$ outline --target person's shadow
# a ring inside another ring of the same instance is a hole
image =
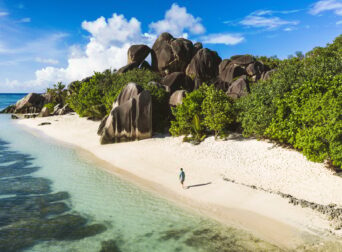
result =
[[[210,184],[213,182],[208,182],[206,183],[198,184],[187,186],[186,189],[191,189],[189,188],[196,187],[205,186]]]

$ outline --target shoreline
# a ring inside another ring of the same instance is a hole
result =
[[[177,204],[227,225],[245,230],[262,239],[286,249],[293,249],[305,243],[315,242],[315,236],[322,236],[329,240],[331,229],[328,222],[323,216],[309,209],[304,209],[297,206],[290,205],[287,200],[275,195],[223,180],[223,176],[227,175],[222,167],[213,168],[208,165],[209,160],[204,156],[202,160],[196,160],[198,148],[182,142],[180,138],[165,137],[161,138],[154,138],[135,142],[105,145],[100,145],[98,136],[96,134],[98,123],[81,118],[75,115],[66,115],[43,118],[25,119],[17,121],[19,125],[38,136],[43,136],[67,145],[77,149],[79,154],[88,161],[98,164],[106,170],[158,196]],[[177,179],[178,171],[180,166],[184,167],[187,175],[186,186],[193,185],[189,190],[182,190]],[[211,148],[215,148],[218,144],[209,140],[205,142]],[[37,126],[42,122],[51,122],[51,125]],[[226,162],[233,159],[227,155]],[[193,154],[193,156],[181,157],[188,154]],[[229,145],[229,139],[223,145]],[[241,141],[242,145],[246,145],[244,141]]]

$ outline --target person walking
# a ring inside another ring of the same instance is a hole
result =
[[[179,179],[183,189],[184,189],[185,174],[182,167],[181,169],[180,167],[180,170]]]

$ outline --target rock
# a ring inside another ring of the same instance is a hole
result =
[[[38,113],[31,113],[27,114],[24,114],[24,118],[27,119],[32,118],[36,118],[38,115]]]
[[[112,110],[109,115],[102,120],[99,126],[97,134],[100,135],[101,135],[103,134],[103,130],[108,120],[109,121],[113,121],[112,112],[115,108],[123,104],[139,94],[143,91],[143,88],[135,83],[131,82],[132,83],[128,83],[125,87],[120,93],[118,97],[114,103],[113,102]]]
[[[45,99],[44,104],[51,103],[53,101],[53,97],[52,94],[48,93],[46,93],[42,95],[44,99]]]
[[[212,51],[206,48],[203,48],[198,51],[195,56],[194,56],[186,69],[186,74],[192,78],[195,82],[195,88],[198,88],[201,83],[204,82],[209,82],[216,78],[218,74],[219,69],[218,67],[221,61],[221,59],[215,51]]]
[[[194,45],[193,57],[201,48],[202,50],[203,46],[201,42],[196,42]]]
[[[138,68],[140,64],[137,62],[134,62],[130,63],[123,67],[118,70],[117,73],[124,73],[134,69]]]
[[[276,69],[271,69],[273,70],[270,70],[266,72],[264,72],[261,76],[261,80],[265,80],[263,81],[270,79],[273,73],[276,72]]]
[[[182,38],[175,39],[171,34],[167,33],[162,33],[155,42],[152,48],[152,68],[164,74],[168,74],[174,72],[184,72],[193,55],[194,48],[192,42],[189,40]]]
[[[12,114],[11,117],[11,119],[18,119],[20,118],[16,115]]]
[[[41,117],[46,117],[50,115],[50,113],[48,107],[43,107],[43,108],[38,116]]]
[[[52,113],[53,115],[57,115],[59,110],[63,107],[62,106],[61,104],[56,104],[58,105],[55,105]]]
[[[101,138],[100,140],[101,144],[105,144],[109,143],[127,141],[138,140],[152,137],[152,100],[151,96],[149,92],[144,90],[139,94],[134,96],[127,101],[121,104],[114,104],[113,108],[108,117],[105,124],[102,129],[99,129],[99,133],[101,133]]]
[[[57,115],[64,115],[68,113],[73,112],[73,111],[69,106],[67,103],[66,105],[65,105],[60,109],[57,111]]]
[[[231,59],[232,63],[239,65],[246,66],[256,61],[254,57],[250,55],[234,55],[236,56],[232,56]]]
[[[147,57],[151,50],[148,46],[144,45],[132,45],[128,50],[127,55],[128,53],[128,59],[127,63],[130,64],[135,62],[139,64],[138,65],[142,64],[146,57]]]
[[[51,125],[51,122],[43,122],[39,124],[38,125],[38,126]]]
[[[117,101],[117,105],[120,105],[131,99],[132,97],[136,96],[142,92],[143,90],[143,88],[139,85],[135,83],[131,82],[132,83],[128,83],[124,89],[121,92],[118,97],[116,101]]]
[[[245,76],[243,77],[241,77],[232,83],[228,90],[226,94],[229,96],[234,99],[239,98],[248,94],[249,90],[249,87],[248,82]]]
[[[45,99],[43,95],[34,93],[31,93],[29,94],[17,102],[15,106],[14,113],[23,113],[21,114],[30,113],[39,113],[41,110],[45,102]]]
[[[182,104],[182,101],[185,96],[186,96],[187,92],[186,90],[178,90],[174,92],[171,96],[169,100],[169,105],[172,106],[176,106]]]
[[[185,90],[190,92],[193,91],[194,87],[194,83],[192,79],[184,73],[182,72],[174,72],[170,74],[165,76],[162,80],[162,84],[165,86],[169,87],[171,93],[172,93],[177,90],[181,89],[185,89]]]
[[[261,62],[257,61],[253,63],[252,63],[247,66],[246,71],[249,76],[258,76],[260,78],[261,75],[264,70],[264,66]]]
[[[245,74],[247,74],[246,73],[245,69],[240,66],[233,63],[228,60],[226,60],[222,62],[219,67],[220,70],[219,79],[224,82],[230,84],[234,81],[234,79]]]

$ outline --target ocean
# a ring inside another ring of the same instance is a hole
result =
[[[176,206],[165,200],[145,191],[133,184],[108,173],[96,162],[85,161],[77,150],[47,138],[31,134],[19,126],[6,114],[0,114],[0,251],[67,252],[127,251],[131,252],[207,251],[279,251],[276,247],[260,240],[245,232],[222,225],[212,220]],[[0,109],[4,108],[20,99],[25,94],[0,94]]]

